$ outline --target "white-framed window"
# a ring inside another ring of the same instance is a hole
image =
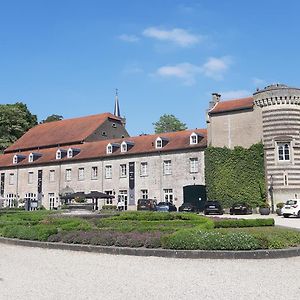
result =
[[[34,173],[31,171],[29,172],[28,173],[28,184],[32,184],[33,182]]]
[[[106,205],[112,205],[113,203],[113,199],[111,198],[107,198],[106,201]],[[111,190],[106,190],[105,193],[109,195],[113,195],[113,191]]]
[[[125,164],[120,164],[120,177],[126,177],[127,175],[127,165]]]
[[[164,160],[163,163],[163,174],[166,175],[171,175],[172,173],[172,167],[171,160]]]
[[[141,189],[141,199],[148,199],[148,190],[146,189]]]
[[[106,150],[107,154],[112,154],[113,152],[113,146],[110,144],[108,144]]]
[[[30,153],[28,157],[28,162],[30,163],[34,161],[34,154],[32,153]]]
[[[10,173],[9,176],[9,185],[13,185],[14,183],[14,173]]]
[[[71,148],[69,148],[67,152],[67,158],[72,158],[73,156],[73,149]]]
[[[56,152],[56,158],[57,160],[62,158],[62,153],[60,149],[59,148]]]
[[[126,142],[122,142],[121,145],[121,151],[122,153],[127,152],[127,143]]]
[[[85,171],[83,167],[82,167],[78,169],[78,179],[79,181],[83,181],[85,178]]]
[[[148,163],[146,162],[141,162],[140,167],[140,176],[148,176]]]
[[[191,158],[189,159],[190,167],[190,173],[198,173],[199,171],[199,167],[198,158]]]
[[[49,173],[49,182],[54,182],[55,180],[55,170],[50,170]]]
[[[108,165],[106,166],[105,167],[105,178],[107,179],[111,179],[112,177],[112,165]]]
[[[55,206],[55,194],[53,193],[48,193],[49,205],[49,209],[52,210]]]
[[[197,144],[198,142],[198,135],[196,133],[192,133],[190,136],[190,144],[192,145],[193,144]]]
[[[93,168],[92,166],[91,173],[91,179],[95,180],[96,179],[98,178],[98,168],[99,167],[95,166]]]
[[[173,203],[173,189],[165,189],[163,190],[164,194],[164,200],[165,202],[169,202]]]
[[[286,142],[287,143],[277,143],[278,156],[278,160],[281,161],[290,161],[290,156],[291,158],[290,151],[290,143]]]
[[[72,170],[70,169],[66,169],[65,172],[65,181],[71,181],[72,177]]]
[[[19,156],[15,155],[13,157],[13,164],[17,164],[18,162],[18,157]]]
[[[162,148],[163,146],[163,142],[161,138],[159,137],[158,137],[155,142],[155,147],[158,148]]]

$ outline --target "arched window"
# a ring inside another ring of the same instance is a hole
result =
[[[278,160],[281,161],[289,161],[290,159],[290,144],[288,143],[278,143]]]

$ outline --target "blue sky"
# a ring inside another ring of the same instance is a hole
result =
[[[130,0],[126,1],[60,0],[8,0],[0,0],[0,103],[12,103],[22,100],[40,120],[53,113],[62,115],[67,118],[99,113],[113,110],[115,88],[119,89],[121,112],[127,119],[127,129],[131,135],[153,132],[153,123],[164,113],[173,114],[192,128],[205,128],[205,112],[212,92],[220,92],[223,98],[249,96],[256,88],[278,82],[300,87],[300,44],[299,3],[295,0],[279,1],[275,0],[247,1],[230,0],[224,1]]]

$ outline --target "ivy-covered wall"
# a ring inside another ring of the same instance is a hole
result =
[[[223,148],[207,147],[205,154],[205,175],[208,200],[219,200],[222,204],[224,208],[230,207],[233,203],[241,201],[247,203],[253,207],[257,207],[260,204],[265,201],[266,195],[264,163],[264,156],[263,145],[261,143],[253,145],[248,149],[240,147],[236,147],[232,150],[227,148]]]

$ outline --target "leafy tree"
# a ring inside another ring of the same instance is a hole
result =
[[[1,104],[0,107],[0,152],[1,152],[22,136],[24,133],[37,124],[37,116],[32,114],[27,107],[25,103],[18,102],[14,104]]]
[[[45,123],[49,122],[58,121],[63,119],[63,116],[55,114],[51,114],[53,115],[48,116],[46,119],[41,121],[41,123]]]
[[[187,129],[187,127],[185,123],[183,123],[177,118],[174,115],[170,114],[163,114],[157,122],[153,123],[155,132],[156,133],[171,132],[183,130]]]

